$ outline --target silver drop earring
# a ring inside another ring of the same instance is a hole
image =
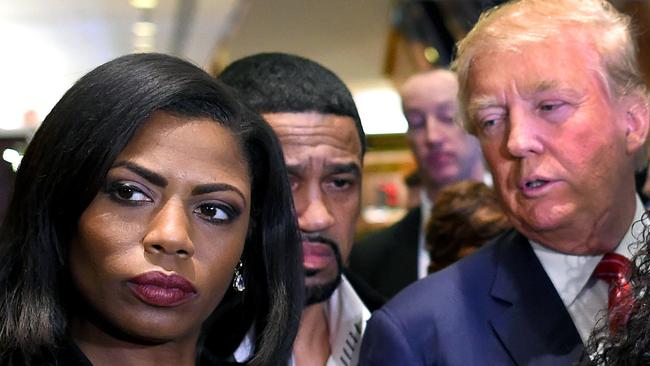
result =
[[[236,267],[235,266],[235,271],[232,285],[235,290],[240,293],[244,291],[246,287],[244,278],[243,273],[243,264],[240,260]]]

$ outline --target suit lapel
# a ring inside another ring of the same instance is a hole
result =
[[[504,243],[497,254],[497,269],[491,293],[499,305],[490,321],[501,342],[517,365],[570,365],[577,360],[582,352],[583,346],[578,333],[562,301],[533,251],[527,239],[514,230],[504,238]]]

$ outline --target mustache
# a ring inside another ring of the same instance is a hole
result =
[[[321,234],[305,233],[301,233],[301,237],[302,241],[317,242],[322,243],[328,245],[338,252],[339,250],[339,245],[335,240],[328,237],[324,236]]]

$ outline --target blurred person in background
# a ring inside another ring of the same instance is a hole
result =
[[[417,169],[407,174],[404,178],[404,184],[406,188],[407,192],[406,207],[409,210],[413,209],[421,205],[422,185],[422,180]]]
[[[434,199],[438,191],[450,183],[469,179],[477,181],[485,181],[485,171],[478,142],[475,137],[465,132],[458,120],[459,114],[457,98],[458,82],[455,74],[451,71],[439,69],[417,74],[407,79],[400,89],[403,111],[408,123],[407,139],[416,161],[422,182],[421,205],[408,211],[404,218],[387,228],[368,234],[354,246],[350,258],[350,270],[360,276],[372,287],[388,298],[392,296],[411,283],[427,275],[430,259],[425,243],[425,226],[428,221]]]

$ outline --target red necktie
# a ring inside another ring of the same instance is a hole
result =
[[[599,279],[606,281],[609,285],[608,309],[609,313],[609,321],[610,331],[613,333],[617,332],[626,323],[633,305],[633,291],[629,279],[631,272],[631,261],[619,254],[613,253],[606,253],[594,270],[593,276]]]

